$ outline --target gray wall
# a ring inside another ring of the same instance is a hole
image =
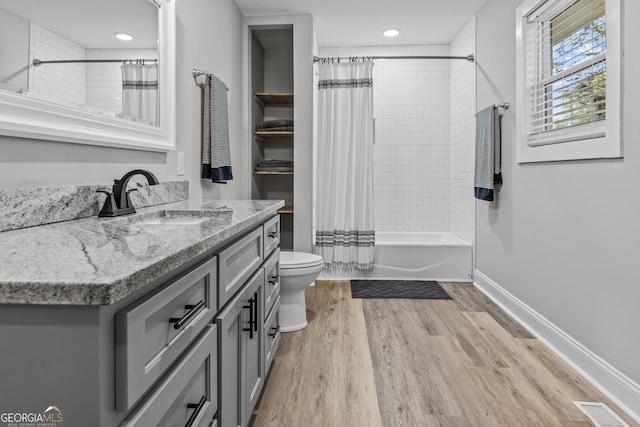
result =
[[[29,50],[29,22],[20,17],[0,8],[0,89],[10,90],[16,92],[22,88],[27,89],[28,79],[27,69]]]
[[[503,118],[503,187],[495,203],[477,201],[476,238],[476,269],[480,271],[635,382],[640,384],[640,342],[638,330],[640,323],[640,281],[638,277],[638,245],[640,241],[640,154],[637,141],[640,130],[640,122],[636,117],[640,109],[640,81],[637,76],[640,65],[640,50],[635,47],[634,40],[640,39],[640,28],[633,20],[640,15],[640,1],[625,1],[623,46],[627,46],[624,69],[624,159],[527,164],[516,164],[515,157],[515,11],[520,1],[506,0],[488,0],[477,16],[477,109],[498,102],[511,102],[511,107]]]
[[[242,57],[241,53],[242,17],[233,0],[176,0],[177,61],[176,72],[177,106],[177,150],[185,152],[185,177],[177,177],[177,152],[157,153],[45,141],[40,141],[0,136],[0,188],[10,188],[31,185],[62,184],[71,183],[107,183],[133,168],[143,168],[152,171],[161,180],[186,179],[190,181],[191,198],[238,198],[242,197],[243,177],[249,175],[241,161],[244,148],[241,141],[242,129]],[[229,122],[233,171],[235,180],[225,185],[216,185],[200,180],[200,139],[201,95],[192,78],[190,70],[194,67],[210,71],[223,80],[229,88]]]

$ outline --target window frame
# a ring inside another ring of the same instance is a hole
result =
[[[516,123],[517,140],[516,157],[518,163],[607,158],[618,158],[623,156],[623,150],[621,126],[622,102],[622,93],[621,0],[605,0],[605,12],[607,31],[607,44],[605,61],[607,81],[606,85],[606,118],[591,125],[578,125],[552,131],[555,135],[542,142],[530,141],[528,129],[529,123],[527,116],[532,102],[530,93],[526,85],[526,61],[528,54],[525,44],[525,28],[530,25],[528,17],[542,9],[546,9],[563,0],[525,0],[516,11],[516,104],[517,108]],[[551,75],[548,80],[558,80]]]

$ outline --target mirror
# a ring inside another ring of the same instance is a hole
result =
[[[174,0],[0,0],[0,135],[161,151],[175,149],[175,13]],[[117,38],[118,33],[134,36],[130,41]]]

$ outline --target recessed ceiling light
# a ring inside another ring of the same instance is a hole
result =
[[[384,36],[389,37],[394,37],[400,34],[400,29],[394,28],[388,28],[390,29],[386,29],[382,32]]]
[[[129,41],[133,39],[133,37],[131,34],[120,32],[115,32],[114,35],[117,38],[124,41]]]

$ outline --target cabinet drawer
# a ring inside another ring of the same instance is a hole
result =
[[[217,335],[216,326],[211,324],[183,358],[153,390],[147,399],[122,423],[120,427],[140,427],[155,426],[159,427],[184,426],[188,424],[195,427],[208,427],[217,409]]]
[[[264,263],[265,272],[264,307],[265,319],[269,314],[274,303],[280,292],[279,260],[280,258],[280,250],[278,247]]]
[[[274,358],[280,341],[281,335],[279,321],[279,317],[280,297],[278,296],[275,302],[272,310],[265,322],[264,329],[264,343],[265,375],[267,374]]]
[[[153,292],[116,314],[116,406],[119,411],[128,410],[147,390],[177,359],[206,326],[210,322],[216,311],[216,300],[217,260],[212,258],[204,263]]]
[[[280,242],[280,219],[279,215],[264,223],[263,230],[264,228],[264,254],[265,258],[274,250],[277,248]]]
[[[229,300],[243,285],[257,269],[263,261],[263,228],[260,227],[227,248],[218,255],[219,263],[219,273],[218,300],[219,308],[222,308]]]

